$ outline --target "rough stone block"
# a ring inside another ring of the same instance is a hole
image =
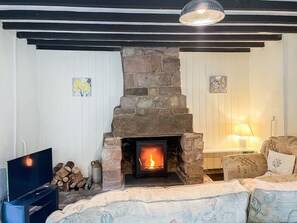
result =
[[[151,65],[151,72],[155,72],[163,70],[162,69],[161,56],[157,55],[151,55],[150,59]]]
[[[105,169],[102,170],[103,182],[105,181],[108,182],[121,182],[122,180],[122,173],[120,169],[112,170],[103,170]]]
[[[168,56],[177,57],[179,57],[179,49],[177,48],[166,48],[168,49],[164,50],[164,54]]]
[[[144,55],[151,55],[155,53],[155,49],[145,49],[144,51]]]
[[[179,107],[179,97],[177,96],[173,96],[171,97],[170,98],[170,107],[174,108]]]
[[[162,95],[168,95],[166,96],[175,95],[181,95],[181,88],[179,87],[160,87],[159,90],[159,94]]]
[[[163,61],[163,70],[169,71],[173,71],[180,70],[180,59],[175,57],[167,57],[169,58],[165,58]]]
[[[179,107],[184,108],[188,107],[186,105],[186,96],[184,95],[180,95],[179,98]]]
[[[142,99],[141,97],[136,105],[137,108],[151,108],[153,106],[154,102],[155,101],[151,98],[149,97],[143,97]]]
[[[158,96],[159,94],[159,88],[157,87],[152,87],[148,89],[148,92],[149,96]]]
[[[139,97],[135,96],[123,96],[122,98],[121,96],[120,102],[121,108],[134,107],[136,107],[136,105],[139,99]]]
[[[107,161],[120,161],[122,158],[122,154],[121,147],[107,146],[105,145],[103,149],[102,150],[101,155],[102,159],[102,163],[104,166],[104,162]]]
[[[148,108],[147,110],[146,108],[146,114],[149,115],[158,115],[159,113],[159,109],[152,108]]]
[[[121,169],[121,162],[119,161],[115,162],[114,160],[102,160],[102,168],[106,170],[112,170]]]
[[[168,98],[169,97],[163,96],[157,96],[159,97],[155,97],[154,100],[154,107],[158,109],[166,109],[170,108],[170,102]]]
[[[135,55],[135,50],[134,49],[136,48],[128,47],[123,47],[122,50],[121,55],[122,53],[122,57],[131,56]]]
[[[114,110],[114,115],[130,114],[135,114],[135,109],[134,107],[130,107],[124,108],[116,107]]]
[[[121,138],[117,137],[113,137],[115,136],[111,133],[105,133],[103,137],[104,138],[103,141],[104,141],[103,144],[105,146],[109,146],[120,147],[120,149],[122,145]]]
[[[172,114],[188,114],[189,113],[189,109],[187,108],[175,108],[173,109],[172,110]]]
[[[184,152],[185,151],[191,151],[196,149],[203,150],[203,146],[201,149],[201,144],[197,141],[202,141],[203,143],[203,134],[199,133],[185,133],[181,138],[181,146]],[[198,143],[199,145],[197,148],[194,144],[195,140],[197,140],[196,143],[196,144]]]
[[[198,176],[202,174],[203,176],[204,172],[203,174],[203,169],[202,164],[203,166],[203,160],[199,160],[191,163],[181,163],[179,166],[183,172],[187,174],[189,176]]]
[[[172,115],[172,109],[159,109],[159,114],[162,115]]]
[[[148,89],[146,88],[126,88],[125,91],[125,96],[133,95],[138,96],[148,96]]]
[[[133,136],[135,137],[140,136],[158,136],[181,135],[185,132],[193,132],[192,125],[192,114],[186,114],[184,115],[154,115],[140,116],[126,115],[114,116],[112,126],[114,136],[125,138],[123,137],[128,137]]]
[[[185,151],[181,152],[180,157],[182,158],[183,162],[187,163],[191,163],[195,161],[197,161],[203,159],[203,157],[202,150],[191,150],[189,151]]]
[[[172,86],[179,87],[181,86],[180,71],[181,70],[176,70],[178,71],[170,72],[172,79]]]
[[[124,88],[127,89],[125,88],[130,88],[135,87],[135,83],[134,81],[135,77],[134,79],[134,74],[125,73],[124,78]]]
[[[145,108],[136,108],[136,115],[141,116],[145,116],[146,114]]]
[[[151,62],[150,61],[148,55],[147,57],[135,56],[131,56],[129,57],[124,57],[123,59],[123,63],[124,73],[142,73],[151,72],[152,70]]]
[[[193,177],[186,175],[178,166],[177,171],[177,173],[182,181],[186,184],[198,184],[203,183],[203,175],[205,174],[203,174],[200,176]]]
[[[139,74],[136,76],[136,80],[137,86],[143,87],[147,87],[147,88],[151,87],[166,86],[171,86],[172,84],[172,79],[171,75],[169,75],[163,72],[156,72],[158,73],[143,74]]]

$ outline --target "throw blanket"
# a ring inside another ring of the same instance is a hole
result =
[[[184,223],[192,223],[206,222],[219,223],[244,223],[247,219],[246,212],[249,194],[245,188],[236,181],[225,182],[206,184],[178,186],[163,188],[158,187],[152,188],[131,188],[123,190],[117,190],[99,194],[89,200],[82,200],[67,206],[61,211],[56,211],[48,217],[46,223],[64,223],[68,222],[83,223],[87,222],[106,223],[131,223],[135,222],[150,223],[167,223],[171,222]]]

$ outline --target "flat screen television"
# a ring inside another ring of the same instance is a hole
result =
[[[30,154],[8,161],[7,162],[7,178],[8,200],[9,202],[35,190],[45,184],[51,181],[53,176],[52,171],[52,147],[47,149]]]

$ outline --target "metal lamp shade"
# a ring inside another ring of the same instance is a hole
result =
[[[181,12],[179,20],[182,24],[196,26],[201,26],[210,25],[216,23],[220,21],[225,18],[224,10],[221,4],[215,0],[193,0],[186,5],[185,6]]]

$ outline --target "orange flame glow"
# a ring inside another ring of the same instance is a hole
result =
[[[33,164],[33,160],[29,157],[31,156],[27,156],[25,160],[25,164],[27,167],[31,167]]]
[[[150,168],[154,168],[155,164],[155,160],[154,162],[153,157],[151,153],[150,154]]]

